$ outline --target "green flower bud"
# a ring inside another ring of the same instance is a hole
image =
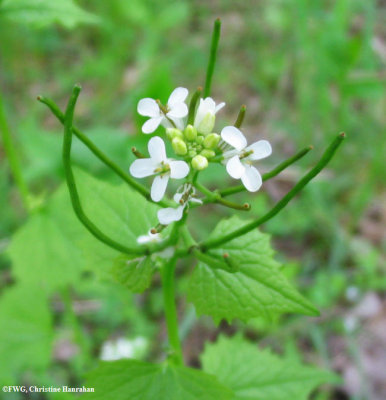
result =
[[[167,128],[166,130],[166,134],[169,140],[173,140],[176,136],[177,137],[181,139],[185,138],[184,137],[183,134],[179,129],[173,128]]]
[[[205,149],[201,151],[200,154],[201,155],[209,159],[210,158],[214,157],[216,154],[213,150]]]
[[[174,152],[178,155],[183,155],[187,154],[187,148],[186,144],[182,139],[178,137],[174,137],[172,141],[172,145]]]
[[[197,135],[196,143],[201,144],[204,142],[204,136],[200,135],[198,137]]]
[[[197,129],[199,133],[206,135],[212,132],[215,124],[215,115],[209,112],[208,112],[201,121],[198,126]]]
[[[197,152],[194,150],[189,150],[188,154],[190,158],[191,157],[192,158],[197,155]]]
[[[189,124],[185,129],[184,134],[187,140],[192,141],[193,141],[196,139],[197,135],[197,131],[195,127]]]
[[[219,135],[215,133],[211,133],[205,137],[203,144],[205,148],[210,149],[215,149],[218,144],[220,140],[220,135]]]
[[[196,155],[192,160],[192,167],[197,170],[202,170],[208,167],[208,159],[201,155]]]

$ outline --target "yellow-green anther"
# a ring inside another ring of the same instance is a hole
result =
[[[187,148],[186,144],[181,138],[177,137],[174,137],[172,141],[172,145],[174,152],[178,155],[186,155],[187,153]]]
[[[207,159],[212,158],[217,154],[212,150],[206,149],[205,149],[201,151],[200,154],[201,155],[207,158]]]
[[[207,158],[201,155],[196,155],[192,160],[192,167],[197,170],[203,170],[208,167],[208,162]]]
[[[203,144],[204,140],[204,136],[200,135],[198,137],[197,135],[196,143],[201,144]]]
[[[190,141],[194,141],[195,140],[197,136],[197,132],[196,128],[192,125],[188,124],[184,131],[185,138]]]
[[[219,135],[215,133],[210,133],[210,134],[206,136],[203,142],[204,147],[208,149],[215,149],[217,146],[220,140],[220,135]]]
[[[215,115],[212,113],[208,112],[201,121],[198,127],[197,128],[198,132],[204,135],[206,135],[212,132],[215,124]]]
[[[176,137],[183,139],[184,137],[182,131],[178,130],[180,129],[172,128],[167,128],[166,130],[166,134],[169,140],[173,140]]]
[[[196,156],[197,154],[198,153],[194,150],[189,150],[188,155],[188,156],[192,158]]]

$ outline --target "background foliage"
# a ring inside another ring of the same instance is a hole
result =
[[[384,175],[385,133],[385,71],[386,49],[384,1],[369,0],[308,1],[304,0],[218,1],[181,1],[131,0],[90,1],[0,0],[0,87],[6,116],[17,145],[27,182],[35,197],[36,210],[27,217],[15,190],[4,154],[0,153],[0,192],[4,207],[0,207],[0,291],[0,322],[6,329],[0,333],[0,358],[13,361],[0,367],[0,383],[62,384],[71,381],[75,385],[83,382],[84,373],[96,364],[106,339],[143,337],[148,344],[140,356],[144,361],[160,358],[165,337],[158,276],[153,277],[154,290],[135,296],[114,281],[101,253],[85,254],[83,249],[94,241],[77,223],[70,208],[66,191],[60,186],[63,179],[61,155],[62,128],[35,99],[37,94],[48,94],[63,106],[73,82],[81,82],[84,89],[77,111],[77,124],[125,170],[131,162],[130,147],[144,145],[146,138],[138,134],[142,120],[135,112],[138,99],[145,96],[166,99],[174,86],[187,86],[191,91],[203,84],[212,20],[219,15],[224,25],[213,89],[213,98],[226,101],[225,119],[232,124],[242,103],[248,105],[244,131],[252,138],[264,138],[273,142],[272,166],[298,148],[312,143],[317,149],[289,171],[265,185],[264,190],[251,199],[253,215],[260,215],[295,181],[339,131],[345,131],[349,138],[328,170],[277,218],[265,225],[263,231],[273,235],[281,270],[322,313],[321,317],[312,319],[302,316],[259,318],[245,325],[237,321],[216,325],[206,317],[198,318],[183,294],[178,301],[186,356],[190,366],[203,365],[205,371],[227,376],[211,357],[214,345],[224,352],[236,344],[224,338],[217,344],[208,346],[201,361],[197,358],[206,341],[241,329],[245,338],[283,354],[287,362],[309,361],[326,369],[334,369],[343,376],[342,382],[317,390],[314,399],[383,399],[385,395],[384,376],[386,314],[382,310],[385,300],[384,224],[386,219]],[[97,177],[111,180],[113,197],[107,200],[90,195],[88,207],[103,217],[102,204],[107,228],[112,215],[128,201],[119,191],[115,177],[79,143],[74,143],[74,164]],[[226,211],[213,208],[205,211],[205,223],[192,226],[197,235],[208,235]],[[233,183],[216,171],[205,176],[207,184]],[[185,277],[180,269],[180,293],[185,293],[189,283]],[[258,351],[257,346],[239,343],[243,351]],[[91,178],[85,178],[95,194],[97,188]],[[265,350],[255,357],[275,357]],[[123,232],[129,243],[134,234]],[[206,273],[204,264],[194,273]],[[27,344],[21,349],[17,345],[22,339]]]

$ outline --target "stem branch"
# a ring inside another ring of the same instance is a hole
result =
[[[206,78],[203,97],[205,98],[210,96],[212,78],[216,61],[217,51],[219,41],[220,37],[221,25],[221,21],[218,17],[214,23],[214,25],[211,44],[210,55],[207,69]]]
[[[162,272],[162,281],[164,305],[166,322],[168,334],[169,344],[171,352],[170,360],[171,360],[177,365],[183,365],[183,357],[181,344],[178,332],[178,320],[175,296],[175,286],[174,279],[176,263],[177,259],[174,257],[164,264]]]
[[[88,147],[91,152],[113,171],[124,181],[130,186],[137,191],[144,197],[149,201],[153,202],[151,198],[149,190],[145,187],[139,183],[126,173],[115,163],[105,154],[86,136],[77,128],[73,125],[71,128],[73,134],[82,142]],[[65,116],[56,104],[52,100],[42,96],[39,96],[37,99],[42,103],[46,105],[61,123],[64,124]],[[161,201],[157,203],[163,207],[167,207],[170,206],[170,203],[166,201]]]
[[[255,220],[228,234],[202,242],[199,246],[201,251],[207,251],[208,249],[217,247],[235,238],[245,234],[271,219],[283,209],[297,193],[301,191],[329,162],[344,139],[346,134],[340,133],[326,150],[317,164],[273,207],[270,211],[260,218]]]
[[[313,149],[313,146],[308,146],[297,153],[291,157],[281,163],[272,170],[262,176],[262,181],[266,181],[276,176],[285,169],[289,166],[294,163],[298,160],[306,155],[309,151]],[[231,187],[220,191],[220,195],[223,197],[233,194],[245,191],[245,188],[242,184],[237,186]]]

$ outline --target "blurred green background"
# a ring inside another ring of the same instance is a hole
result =
[[[255,320],[246,325],[239,323],[214,325],[209,318],[197,318],[182,294],[179,303],[181,327],[187,359],[190,365],[199,366],[198,354],[206,340],[213,340],[221,331],[230,334],[240,328],[249,339],[296,358],[337,371],[342,377],[341,385],[319,389],[312,397],[318,400],[336,399],[379,400],[386,398],[385,227],[386,217],[385,154],[386,10],[384,1],[366,0],[279,0],[223,1],[89,0],[48,2],[44,0],[0,0],[0,92],[6,121],[13,136],[27,183],[37,202],[45,202],[63,181],[61,158],[62,128],[46,108],[35,100],[38,94],[48,95],[64,107],[73,83],[82,83],[83,90],[76,113],[77,125],[126,171],[132,161],[131,148],[133,144],[144,150],[148,137],[139,133],[143,119],[136,114],[137,101],[142,97],[167,98],[174,87],[183,86],[193,91],[204,82],[212,24],[216,16],[222,19],[222,34],[211,96],[228,104],[217,118],[222,126],[234,122],[240,106],[245,103],[248,111],[242,130],[251,138],[269,139],[275,152],[260,168],[263,172],[304,146],[314,144],[314,150],[299,163],[265,185],[261,192],[250,198],[253,215],[260,215],[287,191],[317,158],[335,135],[344,130],[348,138],[337,156],[326,170],[282,213],[262,228],[271,235],[285,274],[322,312],[322,317],[313,320],[300,316],[288,316],[276,321]],[[60,384],[82,382],[83,374],[95,364],[108,340],[124,338],[130,341],[134,356],[152,360],[160,358],[165,337],[159,281],[155,280],[153,289],[140,296],[129,295],[125,289],[106,279],[97,279],[89,271],[69,284],[59,284],[51,291],[48,303],[23,276],[23,269],[15,274],[7,249],[12,237],[28,220],[13,181],[4,151],[0,147],[0,290],[1,352],[0,383]],[[96,176],[115,181],[108,170],[81,145],[76,143],[73,156],[74,163]],[[204,237],[227,212],[222,209],[203,209],[205,225],[193,222],[192,229],[197,237]],[[234,183],[217,170],[206,173],[205,180],[214,188]],[[183,294],[186,278],[180,276],[180,289]],[[33,306],[38,311],[32,315],[27,308]],[[13,332],[25,332],[10,340]],[[28,342],[24,349],[16,340]],[[46,394],[30,398],[51,398]],[[36,241],[45,241],[44,233]],[[10,394],[3,398],[18,399]]]

